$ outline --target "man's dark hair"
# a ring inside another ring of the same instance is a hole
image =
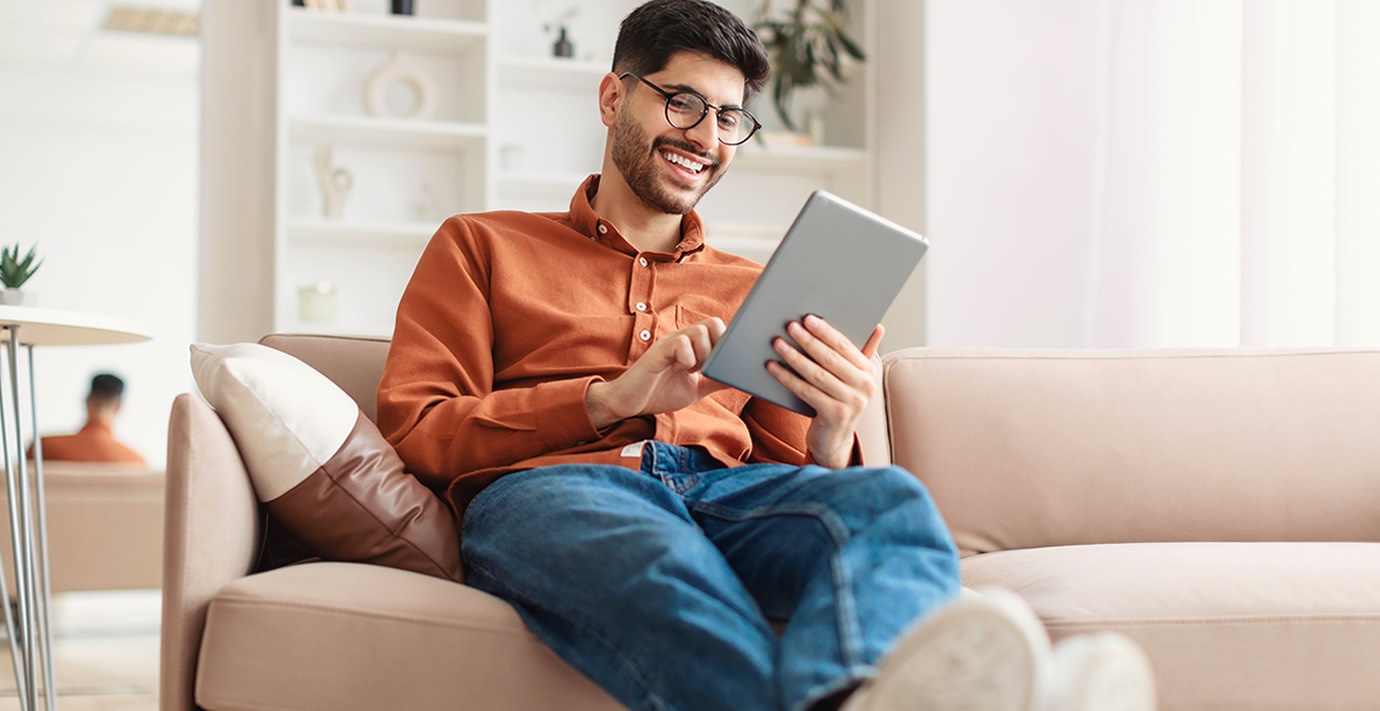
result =
[[[101,403],[109,403],[119,400],[122,396],[124,389],[124,381],[116,375],[108,373],[99,373],[92,378],[89,399]]]
[[[744,104],[760,90],[770,76],[770,62],[768,54],[755,32],[749,28],[733,13],[707,0],[650,0],[636,9],[622,21],[615,47],[612,69],[616,74],[628,71],[643,75],[652,74],[663,69],[673,54],[682,51],[700,53],[736,67],[745,77]]]

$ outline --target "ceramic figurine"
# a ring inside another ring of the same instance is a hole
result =
[[[346,169],[334,167],[332,161],[332,150],[330,146],[320,146],[315,155],[315,162],[319,183],[322,191],[324,215],[328,218],[339,218],[343,211],[344,202],[353,184],[353,177]]]

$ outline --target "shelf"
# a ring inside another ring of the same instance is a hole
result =
[[[482,43],[487,33],[487,27],[484,23],[410,16],[399,16],[293,8],[289,11],[290,33],[293,40],[305,43],[334,44],[388,49],[405,48],[409,51],[455,54],[464,52]]]
[[[763,170],[783,170],[825,172],[846,169],[863,169],[867,163],[866,150],[858,148],[827,146],[792,146],[764,147],[754,141],[750,141],[739,149],[734,159],[734,165],[743,168]]]
[[[299,142],[334,142],[370,145],[391,148],[424,149],[481,150],[486,131],[482,124],[449,121],[343,116],[298,116],[289,121],[292,139]]]
[[[364,222],[315,218],[293,218],[286,223],[289,242],[298,244],[403,247],[413,248],[424,246],[439,227],[439,223],[405,222]]]
[[[540,57],[507,56],[499,59],[499,79],[502,86],[548,91],[587,91],[593,94],[602,76],[610,71],[608,62]]]

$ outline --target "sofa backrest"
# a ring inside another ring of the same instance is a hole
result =
[[[260,343],[294,356],[321,372],[353,398],[371,421],[376,421],[376,396],[388,350],[389,340],[385,338],[311,335],[271,334],[261,339]],[[884,465],[889,463],[890,454],[886,434],[883,406],[880,395],[873,399],[863,416],[858,432],[865,461],[868,465]],[[882,364],[880,358],[873,358],[880,378]]]
[[[1056,545],[1151,541],[1380,541],[1380,350],[1062,351],[919,349],[898,351],[885,357],[884,384],[892,458],[924,481],[953,532],[961,554]]]

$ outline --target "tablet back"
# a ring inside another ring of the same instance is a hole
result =
[[[775,380],[764,367],[768,360],[781,360],[770,344],[779,336],[794,344],[786,332],[786,325],[811,313],[819,315],[861,348],[917,265],[929,245],[923,237],[821,189],[810,196],[701,370],[709,377],[803,414],[813,415],[813,409]]]

